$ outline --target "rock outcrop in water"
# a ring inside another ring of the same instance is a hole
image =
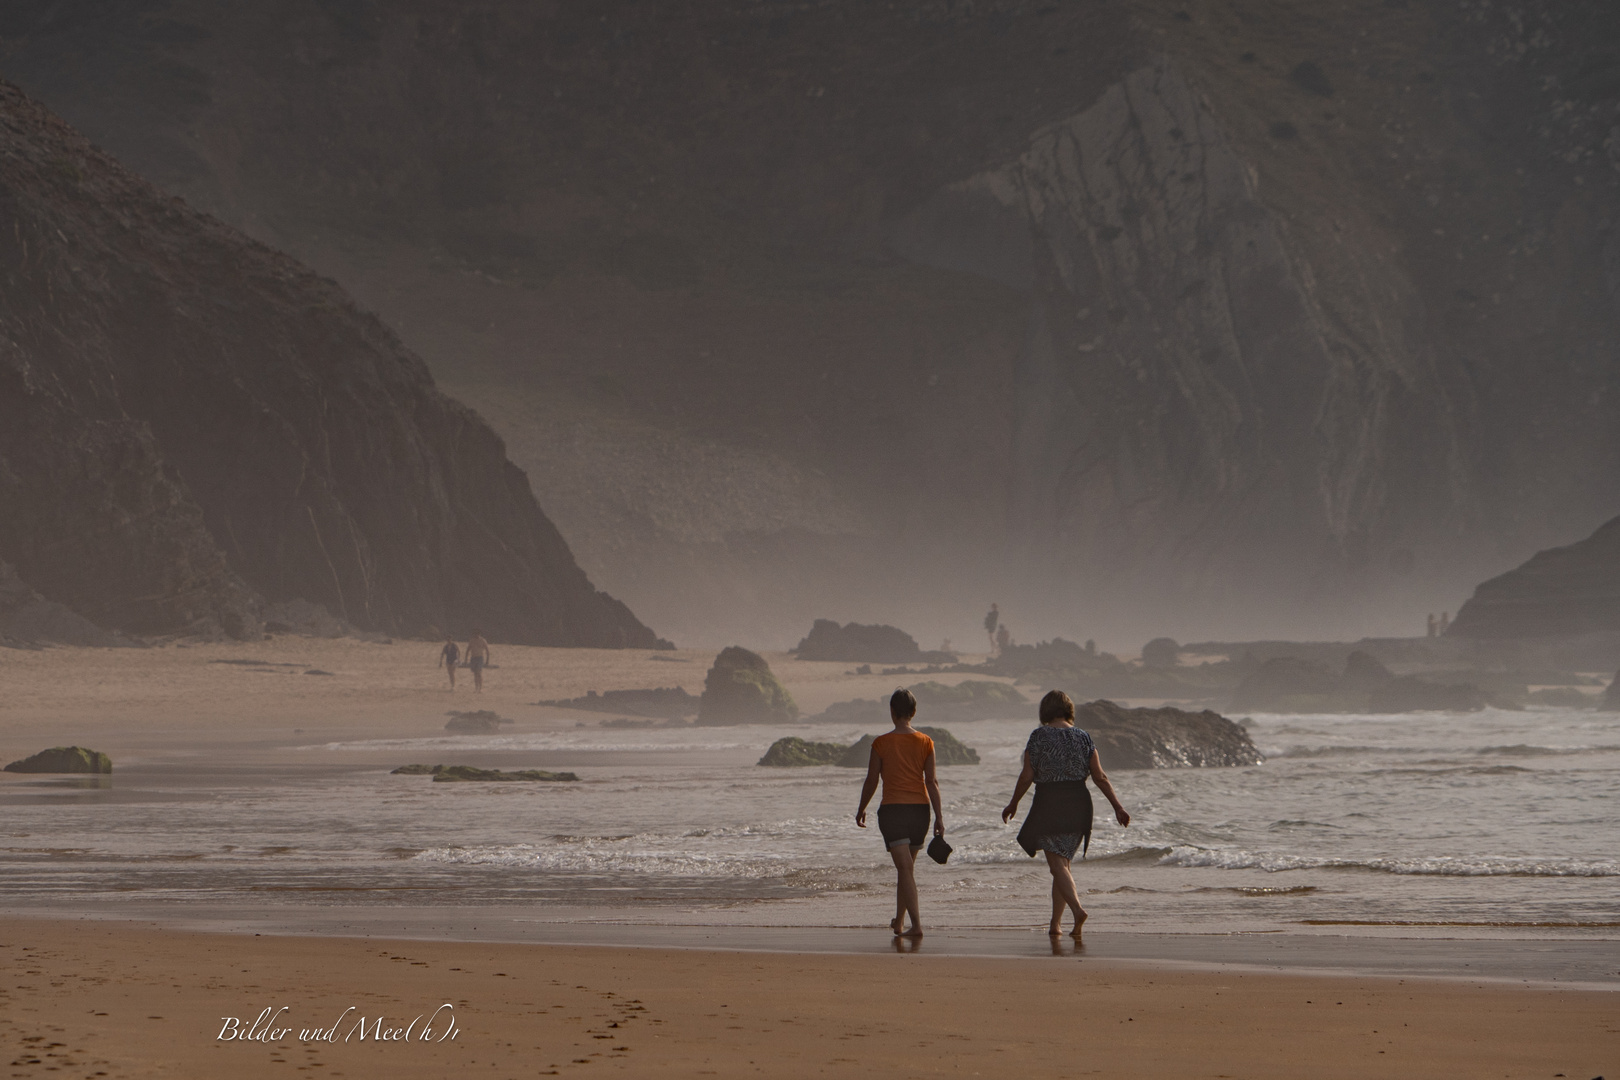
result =
[[[1366,651],[1351,652],[1342,673],[1336,673],[1323,661],[1287,656],[1268,659],[1242,681],[1230,697],[1232,710],[1280,713],[1362,713],[1385,714],[1426,711],[1477,712],[1490,704],[1490,697],[1477,686],[1465,683],[1446,683],[1414,676],[1397,676]]]
[[[800,641],[793,652],[801,660],[883,663],[896,664],[919,663],[954,663],[957,659],[954,653],[939,651],[922,651],[912,636],[893,626],[850,623],[841,626],[833,620],[816,619],[808,635]]]
[[[529,770],[507,771],[460,765],[437,765],[411,764],[391,770],[394,775],[430,775],[434,782],[577,782],[580,778],[572,772],[554,772],[543,770]]]
[[[1190,712],[1173,708],[1125,708],[1110,701],[1100,700],[1077,706],[1075,724],[1091,734],[1104,770],[1182,767],[1217,767],[1259,765],[1265,760],[1242,727],[1212,711]]]
[[[730,646],[720,652],[706,676],[705,687],[700,699],[697,724],[712,726],[788,722],[798,717],[798,708],[789,693],[772,672],[767,661],[757,654],[737,646]]]
[[[1620,636],[1620,516],[1607,522],[1587,538],[1571,545],[1541,551],[1517,568],[1480,584],[1452,622],[1447,635],[1467,639],[1510,639],[1607,635]]]
[[[970,679],[951,685],[928,681],[909,687],[918,700],[920,716],[944,722],[961,722],[1014,717],[1027,713],[1034,716],[1029,700],[1014,686],[1004,682]],[[818,722],[867,724],[888,722],[890,718],[887,699],[858,699],[832,704],[822,713],[807,719]]]
[[[850,746],[831,743],[808,741],[794,736],[776,740],[757,763],[762,766],[791,767],[830,765],[851,768],[868,768],[873,737],[869,733]],[[965,745],[946,729],[929,726],[919,726],[914,729],[934,740],[936,766],[975,765],[981,763],[977,751]]]
[[[76,746],[51,748],[21,760],[11,762],[5,766],[3,771],[17,773],[47,773],[108,774],[112,773],[112,761],[107,754]]]
[[[479,626],[494,640],[544,645],[653,647],[658,639],[621,604],[592,588],[495,435],[472,411],[439,393],[424,364],[330,280],[155,191],[13,87],[0,83],[0,504],[0,553],[34,589],[96,623],[132,633],[198,633],[258,637],[264,602],[308,600],[363,630],[423,636]]]
[[[512,724],[512,720],[500,716],[492,710],[453,710],[446,713],[451,717],[444,726],[446,731],[465,734],[497,734],[503,724]]]
[[[538,701],[536,705],[597,712],[609,712],[627,716],[682,720],[695,716],[699,710],[700,698],[679,687],[666,688],[611,690],[600,693],[591,690],[585,697]]]

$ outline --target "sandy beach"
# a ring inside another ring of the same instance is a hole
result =
[[[562,1075],[611,1070],[634,1076],[1122,1076],[1263,1077],[1597,1077],[1620,1061],[1614,946],[1606,926],[1309,927],[1292,915],[1294,931],[1221,935],[1237,905],[1332,904],[1333,877],[1315,902],[1302,877],[1211,868],[1179,888],[1215,920],[1183,938],[1118,932],[1151,894],[1154,861],[1097,863],[1083,870],[1095,916],[1088,951],[1048,955],[1044,938],[1000,915],[1039,918],[1042,880],[1023,864],[971,863],[928,880],[924,909],[954,919],[906,953],[879,930],[889,902],[882,868],[826,884],[705,869],[701,837],[623,824],[625,801],[644,789],[652,814],[737,815],[725,844],[747,848],[772,800],[809,799],[763,840],[763,855],[800,859],[813,841],[859,868],[880,854],[844,820],[857,776],[755,769],[756,743],[774,732],[730,729],[721,745],[612,744],[652,736],[600,727],[601,717],[533,704],[607,689],[677,685],[699,693],[711,654],[497,648],[484,695],[445,689],[432,643],[280,640],[135,649],[7,650],[0,658],[0,760],[72,742],[112,754],[114,777],[81,791],[73,781],[0,774],[14,816],[5,846],[18,884],[0,910],[0,1036],[10,1077],[99,1077]],[[509,824],[556,831],[555,851],[591,853],[586,863],[536,863],[531,849],[492,864],[394,843],[425,821],[508,845]],[[418,752],[498,765],[580,768],[580,785],[436,785],[385,771]],[[886,690],[895,680],[772,654],[769,659],[806,712]],[[490,708],[514,719],[519,736],[502,750],[444,738],[446,709]],[[221,1040],[232,1016],[248,1032],[266,1008],[282,1036]],[[806,814],[833,822],[832,840],[814,840]],[[377,1017],[410,1036],[375,1042]],[[966,729],[983,746],[993,726]]]
[[[132,924],[0,919],[0,1039],[9,1049],[8,1076],[198,1077],[315,1075],[369,1077],[590,1075],[604,1070],[632,1076],[840,1076],[1413,1077],[1594,1077],[1620,1062],[1620,1029],[1612,993],[1432,981],[1177,971],[1060,957],[1047,961],[966,960],[922,955],[846,956],[194,934]],[[386,1035],[409,1028],[409,1039],[374,1040],[379,1015]],[[336,1028],[333,1038],[300,1041],[299,1032]],[[279,1019],[252,1027],[266,1007]],[[246,1027],[249,1041],[219,1037]],[[260,1040],[266,1028],[288,1034]]]

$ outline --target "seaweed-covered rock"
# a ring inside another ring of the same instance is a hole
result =
[[[798,708],[789,693],[776,678],[764,658],[737,645],[722,650],[707,674],[699,707],[698,724],[713,726],[788,722],[798,717]]]
[[[923,651],[909,634],[893,626],[850,623],[841,626],[833,620],[816,619],[809,635],[802,639],[793,651],[800,660],[895,663],[955,663],[957,658],[953,653],[940,651]]]
[[[839,744],[807,741],[797,737],[785,737],[773,743],[757,764],[762,766],[783,767],[817,766],[839,764],[849,748]]]
[[[617,714],[668,719],[685,719],[698,714],[700,698],[679,687],[649,689],[610,690],[600,693],[591,690],[585,697],[540,701],[536,705],[589,711],[613,712]]]
[[[484,769],[462,765],[440,765],[410,764],[392,770],[392,774],[407,775],[430,775],[434,782],[478,781],[483,782],[563,782],[578,781],[579,777],[571,772],[553,772],[542,770],[505,771],[496,769]]]
[[[1105,769],[1242,766],[1261,764],[1264,759],[1242,727],[1212,711],[1191,712],[1173,708],[1126,708],[1106,700],[1098,700],[1077,707],[1075,724],[1090,733]]]
[[[946,729],[928,726],[918,726],[914,729],[934,739],[936,766],[974,765],[980,763],[978,752],[963,744]],[[875,736],[868,734],[847,749],[835,764],[842,767],[867,768],[870,758],[870,748]]]
[[[509,724],[515,722],[500,716],[492,710],[465,711],[453,710],[447,713],[451,718],[445,725],[445,730],[465,734],[491,734],[498,733],[502,724]]]
[[[1029,703],[1024,694],[1011,684],[989,680],[967,680],[953,685],[930,681],[909,687],[918,699],[920,714],[932,719],[954,722],[1012,718],[1028,711]],[[811,719],[822,722],[865,724],[887,722],[889,718],[887,702],[882,699],[857,699],[831,705],[822,713]]]
[[[52,748],[6,765],[3,771],[18,773],[58,773],[109,774],[113,771],[110,757],[104,753],[77,746]]]

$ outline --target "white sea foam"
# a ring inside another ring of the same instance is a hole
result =
[[[1318,869],[1360,869],[1405,875],[1460,877],[1620,877],[1620,864],[1605,860],[1433,856],[1424,858],[1333,858],[1293,854],[1211,849],[1177,845],[1159,859],[1160,865],[1234,870],[1249,869],[1278,872]]]

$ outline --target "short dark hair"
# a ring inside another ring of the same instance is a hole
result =
[[[1075,704],[1065,692],[1053,689],[1042,698],[1039,708],[1039,719],[1043,725],[1050,724],[1063,719],[1073,721],[1075,717]]]
[[[897,689],[891,696],[889,703],[891,718],[897,719],[914,717],[918,708],[916,696],[908,689],[902,687]]]

